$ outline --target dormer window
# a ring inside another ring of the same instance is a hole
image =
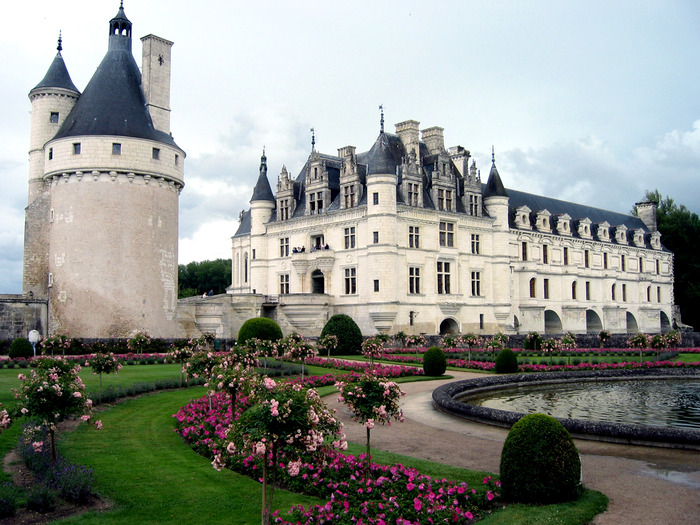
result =
[[[578,233],[581,238],[591,238],[591,222],[589,218],[584,218],[579,221],[578,228]]]
[[[571,217],[567,214],[564,214],[556,216],[556,230],[559,235],[571,235],[570,225]]]
[[[660,250],[661,249],[661,245],[660,240],[661,236],[660,232],[656,231],[657,232],[652,232],[650,236],[650,244],[652,248],[656,250]]]
[[[637,229],[633,231],[633,241],[636,247],[644,247],[644,231],[641,229]]]
[[[608,222],[604,220],[604,222],[597,224],[597,237],[599,241],[608,242],[610,239],[610,229],[609,231],[610,226]]]
[[[515,213],[515,217],[516,227],[526,229],[531,229],[530,217],[531,209],[525,205],[524,205],[516,209]]]
[[[628,244],[627,237],[627,227],[623,225],[618,225],[615,230],[615,241],[619,244],[626,245]]]
[[[539,211],[537,214],[536,224],[538,231],[548,232],[551,230],[550,223],[550,218],[551,214],[547,209]]]

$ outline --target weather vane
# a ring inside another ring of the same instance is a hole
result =
[[[383,133],[384,133],[384,109],[383,104],[381,104],[379,105],[380,115],[380,132]]]
[[[310,130],[312,137],[311,144],[312,142],[312,151],[315,151],[315,129],[312,127]]]

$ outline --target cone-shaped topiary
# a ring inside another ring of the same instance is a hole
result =
[[[576,499],[581,494],[581,464],[577,449],[568,431],[553,417],[542,414],[531,414],[525,416],[513,425],[503,446],[500,465],[500,475],[504,496],[509,501],[526,503],[541,504],[569,501]]]
[[[426,376],[441,376],[445,373],[447,364],[446,361],[446,357],[444,351],[438,347],[433,346],[424,353],[423,360],[423,369]]]
[[[250,319],[243,323],[239,331],[237,341],[238,345],[243,345],[247,340],[255,338],[263,340],[274,341],[281,340],[283,336],[280,326],[273,320],[268,318],[260,317]]]
[[[10,346],[9,353],[9,358],[27,358],[32,357],[34,353],[32,345],[26,338],[21,337],[14,339]]]
[[[352,318],[344,314],[335,314],[326,323],[320,335],[321,338],[327,335],[335,335],[338,339],[338,343],[336,349],[331,353],[334,355],[356,355],[360,353],[363,339],[362,334],[358,326]]]
[[[510,349],[507,348],[500,351],[496,357],[495,362],[495,369],[496,373],[516,373],[518,370],[518,364],[517,355]]]

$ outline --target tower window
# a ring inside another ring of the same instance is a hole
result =
[[[374,205],[378,205],[379,203],[379,194],[378,192],[374,192],[373,195],[373,203]]]
[[[175,166],[178,166],[179,164],[179,156],[177,153],[175,156],[175,161],[174,159]]]
[[[159,160],[160,156],[160,149],[158,148],[153,148],[152,151],[152,159],[157,160]]]
[[[121,155],[121,143],[113,143],[112,146],[112,154],[115,155]]]
[[[375,244],[379,243],[379,233],[378,231],[374,231],[373,234],[373,243]]]
[[[55,124],[59,122],[59,113],[57,112],[51,112],[50,115],[50,123],[54,123]]]
[[[373,283],[374,288],[374,292],[379,292],[379,280],[374,280]]]
[[[53,158],[53,148],[49,148],[48,156],[48,160],[52,160]]]
[[[73,143],[73,154],[77,155],[81,154],[81,143]]]

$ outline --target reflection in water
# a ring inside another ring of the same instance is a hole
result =
[[[669,427],[700,429],[700,381],[675,379],[656,379],[616,380],[527,386],[510,388],[478,395],[461,397],[461,401],[490,408],[525,413],[544,413],[560,418],[564,418]]]

